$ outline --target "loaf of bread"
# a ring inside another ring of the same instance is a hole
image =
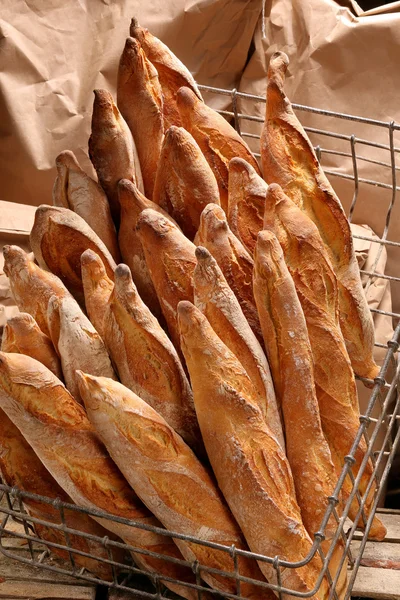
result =
[[[179,435],[197,452],[202,449],[201,437],[194,408],[192,392],[179,358],[173,345],[166,334],[148,308],[141,299],[133,282],[129,268],[121,263],[115,270],[115,285],[107,306],[104,322],[106,346],[117,369],[120,381],[156,410]]]
[[[114,281],[108,277],[103,261],[93,250],[89,249],[81,254],[81,269],[86,311],[90,321],[103,340],[104,340],[104,327],[103,322],[108,300],[114,287]]]
[[[171,126],[165,133],[154,189],[153,201],[170,213],[189,239],[193,240],[199,226],[201,213],[208,203],[219,204],[219,189],[213,172],[199,147],[191,135],[181,127]]]
[[[229,286],[235,294],[252,330],[259,342],[263,345],[263,339],[253,295],[252,285],[253,259],[243,245],[236,237],[229,228],[225,214],[221,207],[211,203],[203,211],[199,229],[195,239],[195,245],[205,247],[216,260],[224,275]]]
[[[265,198],[268,187],[267,183],[261,178],[253,167],[244,159],[238,157],[232,159],[229,163],[228,196],[228,211],[227,215],[230,228],[235,235],[239,239],[249,252],[252,257],[258,233],[263,227],[263,222]]]
[[[180,300],[193,300],[193,272],[196,265],[195,247],[173,223],[158,212],[151,209],[147,209],[141,213],[137,223],[137,231],[142,244],[148,268],[167,324],[170,337],[176,349],[179,350],[180,346],[176,307]]]
[[[153,35],[145,28],[140,26],[137,19],[133,18],[131,22],[130,32],[130,36],[138,40],[148,60],[153,64],[157,71],[162,91],[163,103],[163,112],[165,129],[167,129],[172,125],[181,126],[179,111],[176,104],[176,93],[180,87],[185,86],[190,88],[201,101],[202,99],[201,94],[193,77],[190,72],[186,67],[172,52],[163,42]]]
[[[60,360],[49,337],[42,332],[34,318],[29,313],[21,313],[8,320],[4,328],[1,343],[1,351],[9,353],[17,353],[30,356],[43,364],[50,370],[60,379],[62,379],[62,372]]]
[[[347,395],[329,394],[325,391],[326,385],[333,389],[342,376],[336,369],[336,352],[332,340],[334,333],[330,329],[331,323],[323,320],[318,312],[318,304],[308,304],[299,287],[299,296],[303,301],[303,307],[307,316],[307,323],[291,276],[285,262],[282,249],[275,235],[269,231],[259,232],[255,253],[254,291],[264,335],[265,344],[277,394],[281,401],[285,424],[287,451],[291,461],[297,486],[302,485],[302,492],[298,497],[306,527],[314,529],[316,516],[321,517],[325,508],[326,498],[334,487],[335,477],[330,466],[328,450],[324,438],[328,441],[333,461],[339,475],[344,463],[344,458],[350,451],[359,426],[359,421]],[[363,440],[356,451],[353,473],[356,477],[367,447]],[[360,482],[359,489],[362,495],[372,475],[372,465],[368,462]],[[317,263],[308,256],[306,264],[312,278],[322,280]],[[382,524],[376,518],[371,531],[371,536],[382,540],[386,532]],[[349,476],[342,489],[346,500],[351,489],[351,482]],[[365,510],[368,515],[374,495],[373,488],[366,501]],[[358,509],[358,501],[354,500],[349,515],[354,518]],[[306,253],[307,240],[305,235],[301,243],[302,252]],[[307,271],[304,266],[298,276],[303,276],[303,286]],[[301,439],[297,430],[300,415],[301,421]],[[292,424],[292,436],[288,432],[288,418]],[[313,362],[315,366],[315,382],[318,401],[315,396]],[[337,525],[332,521],[331,528],[333,533]],[[324,295],[323,284],[318,293]],[[299,252],[299,248],[293,247],[293,253]],[[300,229],[302,224],[296,221],[296,226]],[[317,274],[311,270],[314,264]],[[323,361],[323,365],[318,364],[319,359]],[[305,463],[311,470],[305,470]],[[310,338],[313,342],[311,353]],[[320,424],[317,402],[321,419]]]
[[[284,92],[284,80],[289,60],[283,52],[277,52],[271,58],[268,73],[266,116],[261,138],[261,156],[263,172],[266,180],[280,184],[289,197],[312,219],[318,228],[330,258],[339,283],[339,301],[340,323],[353,368],[358,375],[369,378],[375,378],[378,374],[379,370],[373,359],[374,335],[373,323],[361,282],[349,224],[339,200],[320,166],[314,150],[303,128],[294,113],[290,103]]]
[[[136,230],[137,221],[141,212],[147,208],[150,208],[159,212],[168,219],[173,220],[164,210],[155,203],[145,197],[134,184],[126,180],[121,180],[118,185],[121,211],[121,219],[119,233],[119,243],[122,256],[124,263],[129,266],[136,286],[142,299],[158,319],[161,315],[161,310],[151,277],[147,266],[141,241]]]
[[[102,339],[89,320],[84,314],[75,300],[70,297],[59,298],[55,296],[50,298],[48,309],[48,322],[52,341],[60,357],[66,387],[78,403],[82,403],[76,379],[76,369],[83,369],[87,372],[96,375],[103,374],[108,377],[115,378],[115,374],[108,354]]]
[[[228,166],[231,159],[238,156],[249,162],[259,174],[260,172],[257,162],[244,140],[228,122],[225,118],[202,102],[190,88],[182,87],[177,93],[177,104],[181,117],[182,125],[193,137],[199,146],[214,173],[220,192],[220,204],[226,212],[228,208]]]
[[[47,470],[17,428],[2,409],[0,409],[0,472],[3,482],[10,487],[16,486],[20,491],[43,496],[50,499],[58,499],[63,502],[72,504],[72,501]],[[100,559],[109,560],[108,552],[102,543],[74,534],[69,534],[69,547],[95,556],[91,558],[72,552],[73,559],[76,565],[84,568],[103,579],[112,580],[112,568]],[[102,538],[110,533],[86,514],[80,512],[64,509],[64,521],[69,528]],[[59,525],[61,521],[60,511],[48,503],[24,497],[23,502],[25,508],[31,517]],[[63,531],[35,522],[34,526],[37,534],[42,540],[61,545],[66,545],[66,538]],[[69,561],[69,552],[50,545],[50,550],[65,560]],[[113,559],[119,562],[123,561],[123,553],[112,549]]]
[[[250,547],[253,552],[290,561],[300,561],[306,558],[311,550],[312,542],[303,524],[296,498],[291,470],[287,458],[265,421],[257,402],[257,393],[249,377],[237,359],[215,333],[205,316],[189,302],[181,302],[178,307],[182,349],[188,367],[193,388],[195,407],[207,452],[220,489],[224,495]],[[305,567],[281,569],[281,580],[284,587],[300,592],[310,592],[315,586],[321,567],[320,556],[316,555]],[[268,562],[259,562],[260,569],[271,583],[277,584],[276,570]],[[327,583],[324,579],[319,590],[312,598],[317,599],[327,598]]]
[[[268,425],[283,449],[285,449],[284,434],[269,367],[264,352],[252,331],[236,297],[230,288],[223,274],[216,261],[211,255],[206,248],[199,246],[196,250],[197,264],[193,274],[194,294],[194,304],[207,318],[215,332],[240,362],[251,380],[257,392],[257,402]]]
[[[161,527],[161,525],[140,501],[110,457],[87,418],[84,408],[77,403],[57,378],[40,363],[26,356],[0,353],[0,406],[18,428],[46,468],[77,505],[90,509],[95,509],[145,525]],[[179,559],[182,555],[169,537],[95,516],[96,521],[134,547]],[[141,568],[184,581],[195,582],[194,574],[186,567],[134,552],[134,559]],[[170,589],[190,600],[197,600],[197,593],[181,585],[164,582]]]
[[[104,264],[107,274],[111,279],[116,265],[111,255],[105,245],[84,220],[80,216],[68,209],[42,205],[36,210],[34,224],[30,236],[30,243],[36,259],[41,267],[50,271],[59,277],[70,291],[80,303],[84,304],[84,297],[81,270],[81,254],[89,248],[98,254]]]
[[[81,394],[84,398],[88,416],[104,444],[130,484],[145,504],[169,530],[197,537],[202,540],[240,548],[246,548],[240,531],[212,478],[190,449],[159,414],[135,394],[120,384],[102,377],[98,378],[80,373]],[[230,554],[176,538],[177,546],[188,561],[198,560],[201,565],[229,572],[233,571],[233,562]],[[235,580],[201,570],[202,579],[221,592],[236,593]],[[239,573],[247,577],[263,579],[255,561],[239,559]],[[245,598],[265,598],[262,589],[242,582],[241,590]],[[266,592],[270,598],[270,590]]]
[[[117,89],[117,100],[118,106],[131,131],[136,144],[141,167],[144,186],[144,192],[147,198],[152,199],[156,172],[161,150],[164,132],[163,106],[162,93],[157,70],[147,58],[137,39],[127,38],[119,65]]]
[[[118,181],[123,178],[135,181],[139,188],[143,191],[143,182],[140,163],[135,143],[129,128],[114,102],[111,94],[107,90],[99,89],[94,91],[95,99],[94,98],[91,132],[89,140],[89,156],[97,173],[99,182],[106,193],[109,200],[112,214],[115,221],[119,224],[119,211],[117,185]]]
[[[102,187],[84,172],[72,151],[64,151],[57,156],[56,161],[57,175],[53,189],[53,205],[69,209],[75,212],[84,219],[103,242],[116,262],[120,262],[120,256],[115,228],[112,218],[108,199]]]
[[[33,316],[41,330],[44,334],[49,335],[49,329],[47,321],[48,302],[53,294],[58,297],[71,296],[67,289],[59,278],[51,273],[42,269],[30,258],[26,252],[17,246],[13,245],[8,245],[3,247],[4,265],[4,271],[9,279],[11,291],[15,301],[18,307],[21,312],[26,312]]]

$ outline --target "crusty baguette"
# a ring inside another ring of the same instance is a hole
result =
[[[106,194],[100,185],[85,173],[79,164],[72,151],[64,151],[57,156],[56,160],[57,174],[52,193],[53,205],[70,209],[83,218],[104,243],[116,262],[120,262],[120,256],[115,228],[112,218],[109,204]]]
[[[87,372],[96,375],[102,374],[112,378],[116,377],[108,354],[102,339],[89,320],[84,314],[75,300],[70,297],[58,298],[54,296],[49,300],[48,311],[48,322],[52,341],[60,357],[65,383],[67,388],[77,402],[82,403],[76,379],[76,369],[83,369]]]
[[[284,450],[285,444],[281,421],[269,367],[264,352],[252,331],[243,313],[237,298],[230,288],[223,274],[216,261],[205,247],[196,247],[197,264],[193,275],[194,291],[194,304],[207,318],[216,333],[241,363],[251,380],[257,392],[258,404],[268,425]]]
[[[79,302],[83,304],[84,298],[81,269],[81,254],[89,248],[98,254],[104,264],[107,274],[111,279],[116,265],[111,255],[105,245],[84,220],[79,215],[68,209],[42,205],[36,210],[34,224],[30,236],[30,243],[36,259],[43,269],[47,269],[59,277]]]
[[[18,428],[46,468],[76,504],[85,508],[98,510],[145,525],[162,526],[141,502],[128,484],[100,441],[86,415],[84,408],[76,402],[58,379],[39,362],[24,355],[0,353],[0,406]],[[148,531],[95,516],[96,521],[132,546],[180,559],[181,554],[170,538]],[[194,576],[187,568],[135,552],[134,560],[146,570],[160,573],[179,580],[194,582]],[[166,583],[167,587],[190,600],[197,600],[197,593],[179,585]]]
[[[133,38],[127,38],[125,46],[119,64],[117,90],[117,100],[118,106],[130,129],[135,141],[141,166],[145,196],[152,200],[155,177],[161,150],[164,132],[163,105],[161,88],[156,69],[147,58],[138,41]]]
[[[195,244],[206,247],[216,260],[224,275],[230,287],[235,294],[254,334],[260,343],[263,344],[262,333],[254,300],[252,286],[253,259],[243,245],[230,230],[224,211],[219,205],[209,204],[203,211],[198,232],[195,239]]]
[[[176,105],[176,93],[180,87],[185,86],[190,88],[201,101],[203,99],[192,75],[186,67],[172,52],[163,42],[153,35],[145,28],[140,26],[137,19],[133,18],[131,22],[130,31],[130,36],[137,39],[146,55],[147,59],[153,64],[157,71],[162,91],[163,99],[163,112],[165,127],[166,130],[172,125],[181,126],[181,121],[178,109]]]
[[[201,437],[194,408],[192,391],[178,356],[173,345],[166,334],[148,308],[141,299],[133,282],[129,267],[121,263],[115,270],[115,285],[107,306],[104,322],[106,345],[122,383],[137,394],[158,412],[167,422],[197,452],[202,449]]]
[[[199,147],[191,135],[181,127],[171,126],[166,132],[162,146],[160,160],[158,164],[153,196],[153,200],[170,214],[171,214],[189,239],[193,240],[199,226],[201,212],[208,203],[220,204],[218,186],[214,174]]]
[[[294,283],[285,262],[282,249],[275,235],[269,231],[261,231],[258,236],[255,254],[254,291],[276,391],[281,400],[285,423],[288,455],[291,459],[297,484],[303,487],[299,501],[304,512],[304,518],[310,528],[314,527],[317,508],[323,512],[325,498],[332,487],[333,476],[326,459],[322,462],[323,457],[327,455],[318,415],[318,402],[323,432],[329,444],[331,455],[339,474],[344,463],[344,458],[350,451],[359,427],[359,421],[348,397],[327,394],[323,388],[322,373],[318,375],[317,400],[315,396],[313,365],[313,357],[306,326],[314,343],[315,375],[320,367],[315,359],[316,355],[315,348],[319,345],[318,359],[322,359],[322,353],[326,353],[331,359],[323,365],[329,372],[324,372],[325,381],[331,376],[335,383],[341,374],[334,371],[336,349],[332,347],[332,333],[328,330],[328,340],[321,337],[316,341],[315,330],[331,327],[330,321],[322,323],[316,308],[313,314],[307,303],[303,303],[308,319],[306,323]],[[352,469],[355,477],[365,456],[366,444],[362,439],[355,455],[356,461]],[[386,532],[379,520],[375,519],[371,532],[372,537],[382,540]],[[372,474],[372,465],[368,462],[358,488],[362,494]],[[349,476],[342,489],[346,498],[351,490],[351,482]],[[373,488],[367,499],[365,510],[368,514],[374,495]],[[312,466],[312,475],[301,477],[305,464]],[[349,515],[354,518],[359,505],[355,499]],[[300,415],[302,426],[300,440],[295,428]],[[293,424],[291,437],[287,429],[287,418]],[[323,488],[322,499],[318,492],[319,487]],[[307,463],[304,453],[310,452]],[[308,259],[308,268],[314,263]],[[298,295],[304,300],[301,290]],[[314,489],[317,480],[318,488]],[[303,249],[306,244],[303,239]]]
[[[268,186],[266,182],[262,179],[251,165],[244,159],[237,157],[232,159],[229,163],[228,210],[227,214],[229,225],[232,231],[242,243],[252,256],[253,254],[258,232],[263,228],[263,222],[265,199]]]
[[[238,548],[245,548],[244,540],[216,485],[208,472],[184,442],[158,413],[135,394],[120,384],[102,377],[98,378],[81,373],[80,378],[81,393],[84,398],[88,416],[113,459],[138,495],[159,520],[170,530],[228,546],[234,545]],[[178,546],[185,558],[190,561],[197,560],[203,565],[229,572],[233,571],[233,561],[227,553],[175,538]],[[200,576],[213,587],[224,592],[236,593],[236,585],[234,580],[202,571]],[[238,558],[240,573],[248,577],[263,579],[255,561],[249,561]],[[247,598],[264,598],[261,588],[242,583],[242,595]],[[272,597],[267,589],[267,598]]]
[[[1,351],[11,353],[17,353],[30,356],[43,364],[50,370],[60,379],[62,379],[62,372],[60,360],[49,337],[42,332],[34,318],[29,313],[21,313],[8,320],[4,328],[1,343]]]
[[[81,254],[81,269],[86,311],[90,321],[103,340],[104,338],[104,327],[103,322],[108,300],[114,287],[113,280],[108,277],[103,261],[100,258],[93,250],[89,249]]]
[[[0,472],[3,482],[10,487],[16,486],[20,491],[38,495],[72,504],[73,502],[47,470],[17,428],[2,409],[0,409]],[[95,557],[91,558],[74,553],[72,555],[76,565],[84,568],[102,578],[108,580],[112,579],[112,571],[110,566],[94,558],[109,560],[109,555],[103,544],[75,534],[69,534],[69,547],[90,554]],[[64,509],[64,518],[66,525],[70,528],[103,538],[110,533],[86,514],[80,512]],[[60,511],[48,503],[24,497],[23,502],[25,508],[30,516],[41,520],[60,525],[61,521]],[[45,541],[65,546],[66,540],[64,532],[46,525],[34,523],[34,527],[39,537]],[[69,552],[49,545],[50,550],[65,560],[69,561]],[[122,562],[123,555],[113,549],[113,559]]]
[[[130,269],[136,286],[142,299],[158,319],[161,315],[161,309],[146,262],[142,244],[136,230],[137,221],[141,212],[147,208],[151,208],[161,213],[161,214],[175,223],[172,218],[160,207],[155,203],[145,197],[138,189],[135,185],[127,180],[121,180],[118,185],[120,205],[121,209],[121,219],[119,233],[119,243],[122,256],[124,263],[128,265]]]
[[[196,411],[207,452],[220,488],[242,530],[252,552],[291,561],[304,560],[311,550],[312,542],[303,524],[296,498],[292,475],[288,461],[278,442],[265,422],[257,403],[257,393],[249,377],[238,360],[216,334],[203,314],[189,302],[181,302],[178,307],[181,341],[193,388]],[[314,588],[321,566],[321,562],[317,554],[306,567],[285,569],[281,571],[282,585],[296,591],[307,592]],[[260,569],[271,583],[277,583],[276,571],[270,563],[260,562]],[[313,598],[326,598],[326,580]]]
[[[177,93],[177,103],[183,127],[193,136],[214,173],[220,192],[220,204],[226,212],[228,208],[228,164],[231,159],[238,156],[248,161],[259,174],[260,172],[257,161],[242,138],[228,122],[225,118],[202,102],[190,88],[182,87]]]
[[[125,178],[135,182],[139,188],[143,191],[143,182],[139,157],[131,131],[114,102],[111,94],[107,90],[100,89],[94,90],[95,100],[94,98],[91,132],[89,140],[89,156],[97,173],[100,184],[106,193],[110,204],[111,212],[115,221],[119,223],[119,210],[117,184],[120,179]]]
[[[180,347],[176,307],[180,300],[193,300],[193,284],[192,277],[196,262],[194,244],[187,239],[177,226],[158,212],[151,209],[147,209],[141,213],[137,223],[137,230],[142,243],[147,265],[155,288],[171,339],[178,351]]]
[[[47,321],[48,302],[54,294],[58,297],[71,296],[69,292],[60,279],[51,273],[42,269],[31,260],[27,253],[16,245],[8,245],[3,247],[4,265],[4,271],[9,279],[11,291],[18,307],[21,312],[26,312],[33,316],[41,330],[44,334],[49,335],[49,329]]]
[[[326,247],[339,282],[339,299],[340,321],[342,330],[353,367],[357,374],[366,377],[375,378],[380,370],[373,360],[374,332],[373,323],[361,282],[349,224],[339,200],[320,166],[314,150],[307,135],[294,113],[290,103],[284,92],[284,80],[289,58],[282,52],[277,52],[271,57],[268,73],[266,116],[261,138],[261,153],[264,176],[268,181],[279,183],[288,195],[316,224]]]

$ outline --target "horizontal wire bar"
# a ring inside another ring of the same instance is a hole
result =
[[[390,280],[391,281],[400,282],[400,277],[397,277],[384,274],[380,273],[367,271],[364,270],[360,270],[360,273],[367,275],[373,278]]]

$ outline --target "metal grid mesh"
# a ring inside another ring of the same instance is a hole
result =
[[[241,583],[251,582],[263,588],[272,588],[280,598],[289,593],[295,597],[310,597],[315,592],[303,593],[293,591],[282,586],[282,570],[304,566],[317,554],[322,558],[323,566],[316,585],[317,591],[324,576],[330,584],[330,598],[337,599],[335,588],[340,571],[339,567],[336,577],[330,573],[328,565],[337,543],[344,543],[343,563],[347,556],[350,568],[346,600],[350,597],[352,588],[368,536],[363,534],[358,555],[353,557],[350,546],[358,524],[363,524],[367,534],[384,487],[400,438],[399,416],[400,404],[397,388],[400,371],[397,360],[400,338],[400,313],[373,308],[372,313],[392,318],[395,330],[392,338],[376,344],[379,348],[387,349],[379,376],[373,381],[363,380],[373,387],[365,413],[360,418],[360,426],[352,447],[347,457],[333,494],[328,500],[328,506],[308,557],[301,562],[291,563],[275,557],[267,557],[214,543],[202,541],[190,536],[138,524],[100,511],[84,509],[55,500],[22,492],[16,488],[0,485],[0,551],[10,558],[51,571],[73,576],[81,580],[135,593],[138,597],[159,599],[172,597],[163,584],[178,581],[155,572],[143,578],[143,572],[135,566],[130,553],[144,554],[186,566],[194,572],[196,584],[180,581],[180,585],[196,589],[199,600],[208,592],[218,597],[241,598]],[[396,258],[399,252],[400,242],[390,239],[390,229],[396,201],[397,175],[396,156],[400,150],[395,144],[395,132],[400,131],[400,125],[315,109],[305,106],[293,105],[294,109],[302,112],[301,119],[308,112],[316,116],[335,120],[339,123],[348,122],[350,133],[335,132],[329,129],[306,126],[327,175],[353,182],[352,198],[348,208],[349,219],[353,220],[358,206],[366,195],[365,186],[383,189],[391,195],[383,209],[383,225],[378,237],[354,236],[380,246],[372,268],[363,272],[366,290],[378,278],[390,281],[393,293],[400,296],[400,272],[382,274],[376,269],[384,247]],[[232,572],[222,572],[199,563],[176,559],[114,541],[108,537],[102,538],[70,528],[64,515],[72,510],[139,528],[155,531],[163,535],[220,550],[232,558]],[[238,111],[241,100],[253,102],[264,111],[265,98],[223,89],[199,86],[206,93],[230,97],[232,109],[218,111],[231,119],[239,133],[250,143],[257,142],[263,117]],[[106,549],[106,554],[99,561],[110,566],[112,575],[109,581],[98,579],[76,565],[75,557],[79,555],[97,559],[96,555],[73,548],[70,536],[79,536]],[[249,579],[241,575],[238,560],[240,556],[269,563],[275,568],[277,585],[273,585]],[[29,499],[53,506],[59,513],[58,523],[32,517],[25,511],[24,500]],[[211,590],[201,579],[205,572],[223,575],[236,581],[236,594],[229,594]],[[46,546],[35,533],[34,525],[44,525],[64,533],[65,544],[46,541]],[[351,127],[376,127],[387,136],[387,143],[372,141],[351,133]],[[353,489],[341,516],[336,509],[342,485],[348,475],[352,479]],[[325,556],[321,546],[324,539],[325,528],[332,514],[338,527]],[[362,499],[357,488],[369,458],[375,465],[367,489]],[[355,452],[364,438],[368,449],[357,476],[353,476],[351,468],[355,461]],[[347,531],[345,524],[350,505],[355,497],[359,505],[358,516]],[[362,510],[369,491],[375,483],[377,487],[372,510],[368,519]],[[351,163],[352,173],[330,166],[328,161],[335,157]],[[70,560],[56,563],[49,556],[52,549],[64,550]],[[380,175],[374,179],[360,176],[366,165]],[[123,550],[127,553],[123,562],[112,554],[114,549]],[[367,155],[365,148],[386,154],[386,158]],[[26,544],[24,552],[15,550],[19,540]],[[333,141],[333,146],[319,140]],[[16,528],[14,522],[20,523],[22,527]],[[377,450],[378,436],[381,441]]]

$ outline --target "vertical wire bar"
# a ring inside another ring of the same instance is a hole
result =
[[[59,510],[59,512],[61,519],[61,523],[63,527],[63,531],[66,542],[67,549],[70,560],[72,567],[72,572],[75,573],[76,569],[75,559],[71,551],[72,546],[71,545],[70,538],[68,532],[65,530],[66,526],[64,509],[58,497],[54,502],[55,507]]]
[[[321,163],[321,159],[322,153],[320,145],[317,145],[315,148],[316,155],[319,163]]]
[[[192,569],[195,575],[196,579],[196,583],[199,587],[203,585],[201,580],[200,573],[200,568],[199,561],[197,560],[196,559],[192,565]],[[197,592],[198,600],[202,600],[202,593],[203,593],[202,589],[197,589]]]
[[[102,543],[107,552],[108,559],[111,561],[111,565],[113,580],[115,585],[118,585],[117,575],[115,567],[114,563],[113,565],[114,558],[111,551],[109,544],[108,545],[109,538],[108,536],[104,536]]]
[[[283,600],[282,589],[281,570],[280,572],[279,556],[275,556],[273,563],[273,566],[276,572],[278,589],[278,596],[279,600]]]
[[[156,596],[157,600],[162,600],[162,591],[160,579],[158,574],[155,574],[153,579],[155,583],[156,592]]]
[[[26,515],[26,511],[23,505],[22,500],[19,494],[18,493],[17,498],[19,509],[20,514],[21,512],[21,518],[22,520],[25,533],[28,536],[30,536],[30,533],[26,519],[23,515]],[[31,557],[32,562],[35,562],[34,549],[33,551],[32,541],[29,539],[27,539],[29,549]],[[36,536],[36,531],[35,534]]]
[[[241,596],[241,584],[240,579],[238,579],[239,572],[238,567],[238,559],[235,545],[231,545],[231,555],[233,559],[234,566],[234,570],[236,586],[236,595]]]
[[[381,239],[386,241],[388,233],[392,211],[395,203],[396,197],[397,178],[396,175],[396,161],[394,141],[394,130],[395,122],[391,121],[388,128],[389,136],[389,142],[391,162],[392,188],[392,198],[387,212],[384,230]],[[377,266],[383,251],[384,244],[380,244],[374,263],[371,269],[371,272],[375,272]],[[367,293],[373,279],[370,276],[365,288],[365,293]]]
[[[237,105],[237,89],[235,88],[231,91],[232,105],[234,116],[234,124],[235,128],[239,135],[241,135],[240,123],[238,114]]]
[[[358,488],[356,488],[356,492],[355,496],[356,496],[359,507],[359,512],[361,511],[360,515],[362,519],[365,528],[365,526],[367,521],[363,505],[362,506],[362,501],[360,492]],[[348,474],[351,480],[351,482],[354,489],[355,486],[355,478],[351,468]]]
[[[353,134],[350,139],[351,152],[353,168],[354,182],[355,187],[353,197],[350,208],[349,213],[348,219],[351,224],[352,218],[358,196],[359,189],[358,172],[357,159],[355,147],[356,139]]]

